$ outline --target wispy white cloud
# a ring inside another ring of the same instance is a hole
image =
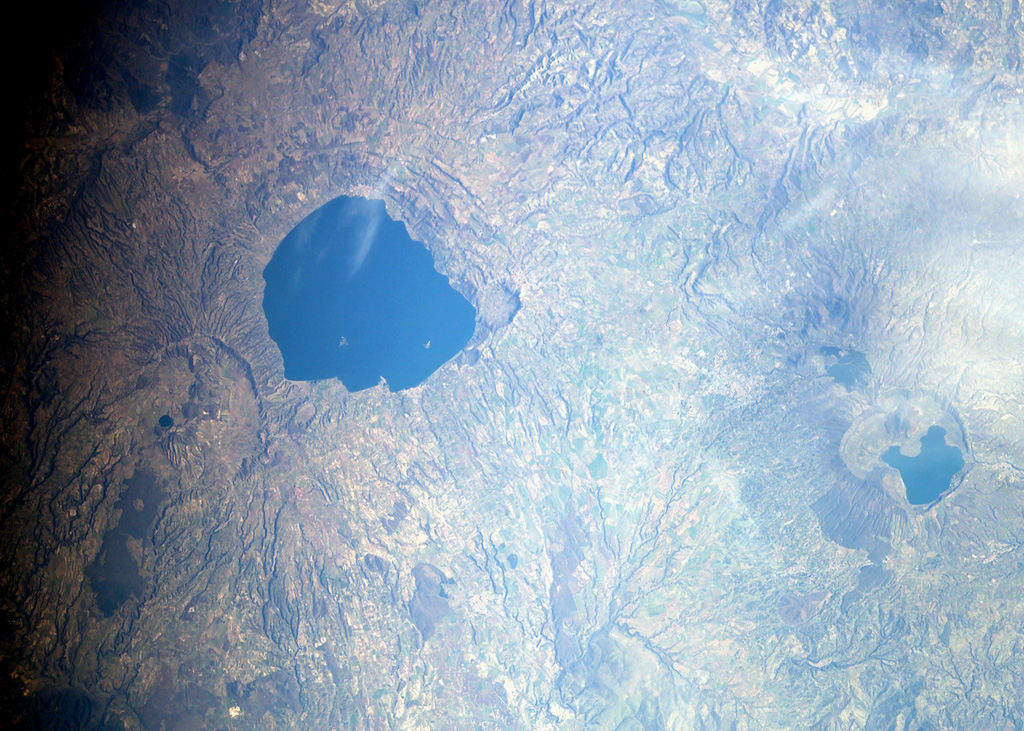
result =
[[[349,276],[353,276],[361,269],[372,249],[382,221],[380,217],[376,217],[366,228],[362,233]],[[383,199],[384,190],[388,187],[393,177],[390,167],[375,186],[371,195],[371,199]]]

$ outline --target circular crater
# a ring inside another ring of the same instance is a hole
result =
[[[929,506],[960,484],[969,449],[966,437],[958,420],[933,397],[925,394],[898,390],[888,392],[879,397],[873,406],[858,417],[843,436],[840,447],[842,460],[851,473],[864,480],[878,481],[900,505]]]

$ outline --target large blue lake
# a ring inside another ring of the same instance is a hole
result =
[[[946,430],[938,426],[932,426],[920,440],[921,449],[918,455],[911,457],[903,455],[899,447],[893,446],[882,455],[882,460],[899,471],[905,486],[908,502],[914,505],[930,504],[949,488],[952,479],[965,465],[961,449],[945,443]]]
[[[281,351],[287,379],[302,381],[339,378],[350,392],[377,386],[382,377],[392,392],[416,386],[461,351],[475,332],[475,308],[435,269],[432,257],[424,245],[411,239],[404,224],[389,219],[383,202],[359,197],[339,197],[309,215],[286,236],[263,272],[266,284],[263,305],[271,336]]]

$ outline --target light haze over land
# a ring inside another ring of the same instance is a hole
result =
[[[1024,728],[1024,502],[1024,219],[1024,84],[1017,3],[804,1],[708,2],[224,2],[140,2],[107,7],[36,97],[17,208],[21,222],[3,259],[5,321],[2,535],[3,704],[24,728],[127,729],[788,729],[921,731]],[[433,266],[477,312],[471,341],[418,386],[348,391],[339,380],[290,381],[264,312],[264,270],[295,225],[341,195],[375,200],[432,254]],[[949,477],[935,500],[910,500],[898,468],[941,448]]]

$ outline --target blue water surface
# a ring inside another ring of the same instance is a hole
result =
[[[920,440],[921,448],[919,454],[913,457],[909,457],[902,454],[899,447],[893,446],[882,455],[882,460],[899,471],[906,488],[908,502],[914,505],[924,505],[932,503],[949,488],[952,479],[965,465],[961,450],[955,446],[947,445],[945,441],[946,430],[938,426],[932,426]]]
[[[410,238],[404,224],[388,218],[383,201],[347,196],[333,200],[305,218],[284,239],[263,272],[266,284],[263,305],[271,336],[281,351],[287,379],[300,381],[339,378],[350,392],[377,386],[382,377],[392,392],[418,385],[459,352],[469,341],[475,329],[476,310],[434,267],[433,259],[424,245]]]

